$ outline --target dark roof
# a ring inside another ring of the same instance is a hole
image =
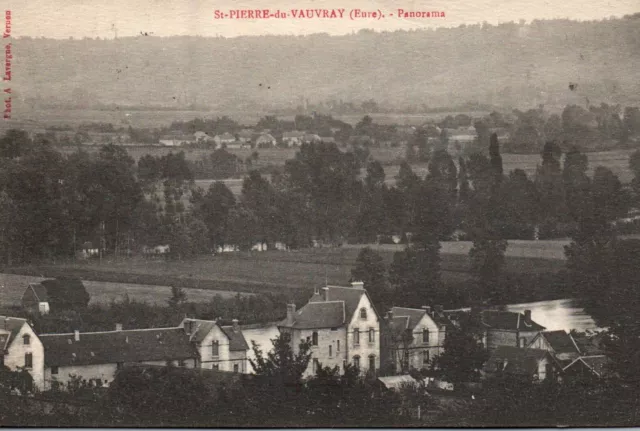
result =
[[[489,359],[484,366],[485,372],[498,372],[498,363],[504,363],[504,373],[523,375],[532,375],[536,373],[538,369],[538,363],[547,356],[554,360],[547,350],[539,349],[522,348],[510,346],[499,346],[494,350]]]
[[[193,322],[195,330],[189,335],[191,341],[202,342],[207,335],[213,328],[217,323],[214,321],[187,318],[189,319],[184,319],[181,325],[185,327],[185,332],[187,329],[185,323],[188,321]]]
[[[604,349],[602,346],[603,334],[597,334],[592,336],[588,336],[584,334],[579,334],[572,338],[577,344],[581,354],[587,356],[591,356],[600,355],[604,353]]]
[[[356,287],[326,286],[327,301],[325,301],[325,292],[317,292],[310,298],[308,303],[296,312],[293,325],[288,325],[285,320],[280,322],[280,326],[291,327],[303,329],[319,328],[338,327],[343,325],[350,321],[357,309],[363,295],[367,294],[363,288]]]
[[[557,330],[555,331],[546,331],[541,333],[553,349],[556,354],[567,353],[572,353],[581,354],[572,337],[572,336],[563,330]]]
[[[30,283],[28,287],[32,290],[36,298],[39,302],[48,302],[49,300],[48,292],[47,291],[47,287],[40,283]]]
[[[404,317],[408,318],[408,322],[405,323],[406,327],[405,329],[414,329],[415,327],[424,316],[426,314],[426,310],[422,309],[418,309],[399,307],[393,307],[392,309],[394,325],[397,317]]]
[[[482,323],[487,327],[492,329],[529,331],[543,331],[545,328],[534,321],[526,322],[525,317],[522,313],[492,310],[484,310],[481,314]]]
[[[0,331],[3,331],[0,334],[0,345],[6,349],[13,340],[18,334],[23,326],[23,325],[27,323],[26,319],[13,317],[4,316],[0,316]]]
[[[307,303],[307,304],[295,313],[293,325],[287,325],[286,320],[281,323],[281,326],[288,326],[299,329],[328,328],[339,327],[346,323],[345,314],[345,305],[344,301],[317,302],[316,301]]]
[[[193,345],[189,342],[189,338],[182,328],[155,328],[149,329],[80,333],[79,341],[75,341],[74,333],[60,334],[43,334],[39,336],[44,348],[46,366],[61,366],[152,361],[179,360],[197,358],[198,354]]]
[[[220,326],[223,332],[229,339],[229,351],[244,351],[249,350],[249,346],[241,330],[238,328],[234,330],[234,326]]]

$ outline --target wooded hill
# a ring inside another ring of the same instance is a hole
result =
[[[24,98],[33,108],[51,102],[65,102],[80,106],[103,104],[182,106],[197,104],[219,109],[287,108],[301,105],[305,98],[313,102],[333,100],[360,101],[373,98],[383,106],[400,108],[411,105],[448,106],[474,101],[501,106],[529,108],[540,103],[561,106],[573,103],[584,104],[587,97],[596,102],[638,104],[640,90],[640,14],[624,18],[585,22],[562,20],[535,21],[529,24],[507,23],[496,26],[485,24],[432,30],[402,31],[379,33],[367,30],[348,35],[272,36],[225,38],[139,36],[114,40],[65,40],[21,38],[15,41],[14,98]],[[578,84],[571,91],[569,83]]]

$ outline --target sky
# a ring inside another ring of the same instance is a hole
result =
[[[295,35],[325,32],[333,35],[348,34],[364,28],[387,31],[445,26],[449,27],[487,22],[493,24],[511,21],[560,18],[591,20],[640,12],[640,0],[568,0],[560,1],[538,0],[432,0],[428,1],[400,0],[288,0],[47,0],[5,0],[5,10],[11,9],[12,37],[22,36],[60,38],[109,38],[135,36],[142,32],[156,36],[189,35],[234,37],[245,35],[278,34]],[[215,9],[225,13],[238,9],[265,9],[290,13],[290,9],[346,9],[343,19],[295,19],[290,16],[284,19],[250,20],[213,19]],[[416,11],[444,11],[446,18],[398,18],[397,8]],[[351,20],[345,15],[358,8],[367,11],[379,10],[386,16],[382,19],[366,19]]]

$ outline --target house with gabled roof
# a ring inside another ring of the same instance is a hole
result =
[[[549,379],[557,380],[562,372],[562,366],[548,350],[528,348],[522,348],[514,346],[498,346],[491,354],[488,361],[483,366],[483,375],[488,378],[503,375],[508,375],[515,376],[526,379],[532,382],[537,382]]]
[[[192,368],[197,367],[199,360],[198,352],[190,341],[189,337],[181,327],[122,330],[121,325],[116,325],[116,331],[88,332],[73,331],[73,333],[53,334],[41,334],[40,338],[44,351],[44,380],[46,389],[66,384],[74,376],[78,376],[96,386],[108,386],[113,380],[117,372],[126,363],[138,363],[163,366],[170,364],[177,366]]]
[[[448,320],[442,313],[441,307],[432,308],[425,306],[419,309],[402,307],[393,307],[386,315],[386,327],[389,333],[382,348],[390,350],[381,353],[383,357],[391,361],[390,368],[396,372],[408,372],[411,368],[418,369],[428,368],[432,360],[443,352]]]
[[[294,304],[288,304],[287,317],[278,326],[281,333],[286,332],[290,334],[293,352],[297,352],[301,341],[310,341],[312,358],[304,376],[314,375],[319,366],[338,367],[342,372],[347,364],[351,364],[364,372],[376,373],[380,366],[380,318],[362,282],[353,282],[350,287],[338,286],[325,286],[320,293],[317,289],[307,304],[297,311]]]
[[[42,343],[26,319],[6,316],[0,316],[0,366],[5,366],[13,371],[24,370],[28,371],[32,378],[36,387],[41,390],[44,388],[44,351]]]
[[[29,283],[22,297],[21,302],[24,309],[32,313],[48,314],[50,310],[49,296],[46,286],[40,283]]]
[[[556,331],[544,331],[535,336],[526,348],[532,348],[548,350],[557,360],[566,365],[581,355],[581,353],[579,348],[572,336],[564,330],[558,330]]]
[[[531,314],[531,310],[525,310],[524,313],[495,310],[483,310],[480,314],[480,321],[484,331],[483,342],[489,351],[492,351],[499,346],[526,347],[545,327],[532,320]]]
[[[248,354],[250,348],[236,319],[234,319],[232,325],[221,325],[216,321],[185,318],[180,325],[185,331],[189,338],[190,342],[194,344],[199,353],[201,368],[244,373],[249,373]]]
[[[589,356],[582,356],[577,358],[564,367],[563,371],[566,379],[585,378],[600,379],[611,375],[613,373],[610,369],[611,360],[605,355],[591,355]]]

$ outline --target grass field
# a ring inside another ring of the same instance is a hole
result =
[[[340,285],[348,282],[359,251],[364,246],[346,246],[335,248],[324,248],[287,252],[276,251],[244,253],[231,253],[214,256],[204,256],[193,260],[181,261],[152,260],[140,258],[99,263],[72,263],[24,268],[14,268],[7,271],[25,274],[43,274],[48,277],[65,274],[78,276],[84,280],[96,280],[102,283],[87,283],[94,300],[103,302],[118,298],[126,292],[130,297],[151,302],[165,302],[170,292],[166,286],[172,284],[186,288],[190,299],[197,300],[207,300],[217,293],[230,296],[235,292],[267,292],[298,296],[328,283]],[[509,246],[504,273],[520,275],[552,274],[565,267],[560,255],[562,241],[527,242],[518,241]],[[442,278],[445,283],[464,283],[470,279],[468,252],[469,244],[464,242],[443,243],[441,258]],[[18,301],[28,278],[8,279],[2,293],[2,301]],[[391,262],[395,251],[400,250],[402,246],[382,245],[374,246],[383,257],[387,264]],[[15,287],[16,279],[21,287]]]
[[[151,304],[165,305],[171,296],[171,287],[125,283],[120,283],[97,281],[84,281],[84,285],[91,296],[91,302],[96,304],[122,300],[126,294],[130,299]],[[0,273],[0,306],[8,306],[19,305],[25,289],[29,283],[42,281],[42,277]],[[237,292],[197,289],[193,289],[186,289],[188,301],[197,302],[208,302],[217,295],[224,297],[236,296]]]

